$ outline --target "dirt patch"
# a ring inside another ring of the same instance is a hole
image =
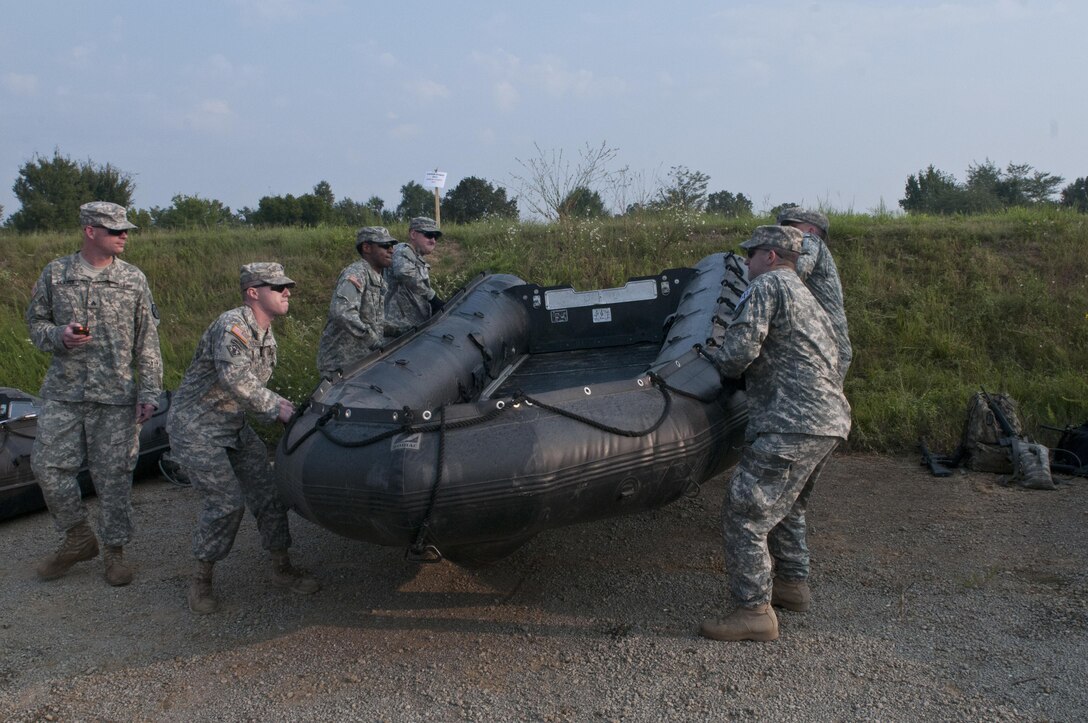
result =
[[[191,563],[187,546],[198,503],[194,492],[158,480],[137,484],[134,495],[139,532],[128,554],[137,564],[137,580],[129,588],[110,588],[102,581],[100,561],[81,564],[62,580],[41,584],[33,576],[33,563],[56,544],[49,517],[41,513],[0,524],[0,550],[6,562],[0,575],[0,707],[8,720],[89,719],[437,720],[882,719],[1071,720],[1088,708],[1082,684],[1088,671],[1088,480],[1073,480],[1048,493],[996,486],[994,476],[969,473],[934,479],[912,458],[849,455],[835,458],[813,498],[810,515],[815,606],[808,614],[781,613],[782,638],[773,644],[725,644],[702,640],[695,633],[700,619],[716,612],[724,595],[719,519],[723,479],[705,485],[702,494],[655,512],[543,533],[502,564],[479,570],[407,563],[401,551],[342,539],[293,516],[294,558],[320,576],[325,588],[310,598],[272,589],[252,521],[247,519],[231,556],[217,568],[216,589],[224,609],[214,616],[194,617],[183,603]]]

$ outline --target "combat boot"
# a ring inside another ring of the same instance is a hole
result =
[[[87,522],[83,521],[66,531],[64,541],[55,553],[41,561],[36,569],[38,577],[42,580],[52,580],[63,576],[76,562],[90,560],[97,556],[99,551],[97,539]]]
[[[779,637],[777,617],[770,604],[764,604],[754,608],[739,607],[726,617],[707,620],[702,623],[700,630],[701,636],[720,641],[773,641]]]
[[[290,561],[288,551],[284,550],[271,550],[273,566],[273,584],[277,586],[299,594],[313,594],[321,588],[317,580],[300,569],[293,566]]]
[[[133,572],[131,568],[124,563],[123,556],[123,550],[122,546],[106,546],[104,554],[105,572],[105,578],[108,584],[112,586],[121,586],[128,585],[133,580]]]
[[[809,610],[811,606],[811,590],[806,580],[790,580],[782,578],[775,578],[773,582],[772,605],[778,607],[797,612],[804,612]]]
[[[198,561],[187,596],[188,605],[191,612],[198,614],[210,614],[216,612],[218,608],[218,601],[212,596],[212,578],[214,562]]]

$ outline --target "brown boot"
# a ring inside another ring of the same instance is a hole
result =
[[[77,562],[92,559],[98,555],[98,544],[94,533],[85,520],[66,531],[65,539],[57,551],[40,562],[36,569],[38,577],[42,580],[51,580],[61,577]]]
[[[804,612],[809,610],[811,606],[811,590],[806,580],[790,580],[782,578],[775,578],[773,582],[772,605],[778,607],[797,612]]]
[[[299,594],[312,594],[320,590],[320,584],[316,579],[291,564],[287,550],[272,550],[271,554],[273,563],[273,584],[277,586]]]
[[[727,617],[707,620],[702,623],[700,630],[701,636],[720,641],[740,641],[744,640],[761,641],[773,641],[779,637],[777,618],[770,604],[764,604],[755,608],[747,608],[739,607]]]
[[[212,577],[214,562],[198,561],[187,596],[188,605],[191,612],[198,614],[210,614],[216,612],[218,608],[218,601],[212,596]]]
[[[128,585],[133,580],[133,572],[131,568],[124,563],[122,546],[106,546],[104,555],[105,571],[105,578],[108,584],[112,586],[121,586]]]

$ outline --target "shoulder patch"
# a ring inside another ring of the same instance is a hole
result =
[[[236,324],[230,327],[229,332],[237,338],[244,346],[249,347],[249,342],[244,329],[240,325]]]
[[[243,352],[243,347],[236,341],[232,340],[228,345],[228,351],[232,357],[240,356]]]
[[[360,279],[355,276],[349,275],[346,279],[355,286],[357,290],[362,290],[363,285]]]

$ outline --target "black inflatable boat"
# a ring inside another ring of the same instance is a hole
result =
[[[282,495],[300,515],[338,534],[383,545],[405,546],[412,557],[484,563],[507,555],[543,529],[651,509],[668,504],[736,461],[748,415],[742,390],[722,383],[716,369],[693,348],[715,343],[722,331],[720,319],[731,311],[746,286],[746,267],[734,254],[714,254],[694,266],[633,279],[620,288],[580,292],[568,287],[541,288],[510,275],[482,275],[453,297],[438,316],[332,379],[323,381],[287,429],[277,449],[275,470]]]
[[[30,455],[36,434],[39,398],[15,388],[0,387],[0,520],[46,508],[45,502],[30,465]],[[170,392],[164,392],[160,398],[156,412],[141,430],[139,456],[135,473],[139,475],[155,470],[157,463],[169,445],[166,429],[166,417],[170,402]],[[85,470],[78,476],[83,495],[93,494],[94,490],[90,477]]]

